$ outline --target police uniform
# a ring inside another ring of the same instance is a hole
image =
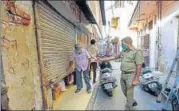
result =
[[[141,51],[140,51],[136,49],[127,49],[123,55],[122,61],[121,64],[121,70],[122,72],[121,77],[121,81],[120,79],[122,91],[126,97],[127,102],[126,103],[125,109],[128,110],[132,110],[132,107],[135,101],[134,98],[134,86],[132,85],[132,81],[136,73],[136,70],[137,64],[142,64],[143,62],[143,57]]]

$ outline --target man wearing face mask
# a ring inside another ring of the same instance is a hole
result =
[[[138,50],[134,48],[132,44],[132,40],[131,37],[126,37],[121,40],[122,44],[122,48],[123,50],[120,54],[120,56],[113,58],[115,57],[104,59],[99,59],[102,61],[107,61],[117,59],[122,57],[121,66],[121,70],[122,72],[121,77],[121,81],[120,79],[122,91],[126,97],[126,104],[125,109],[128,110],[133,110],[134,106],[137,106],[137,102],[134,99],[134,86],[136,86],[138,84],[143,62],[143,57],[141,51]]]
[[[82,78],[82,72],[85,80],[85,81],[87,89],[87,92],[90,93],[91,93],[91,87],[89,75],[90,63],[90,56],[88,52],[86,51],[88,50],[83,49],[81,46],[81,44],[75,44],[75,49],[73,53],[71,59],[70,57],[70,62],[68,68],[67,67],[67,72],[70,73],[73,71],[73,61],[75,61],[76,65],[75,72],[76,70],[76,82],[77,88],[75,92],[76,93],[80,92],[83,87]]]

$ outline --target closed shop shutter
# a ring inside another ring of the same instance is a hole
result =
[[[66,70],[69,60],[69,56],[71,56],[73,48],[75,41],[75,27],[70,23],[54,10],[45,3],[41,1],[40,0],[37,4],[38,14],[37,12],[38,18],[37,22],[38,24],[38,28],[40,29],[39,44],[41,52],[41,59],[43,72],[47,81],[50,81],[55,82],[62,79],[63,78],[67,75]]]

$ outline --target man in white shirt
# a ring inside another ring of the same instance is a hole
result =
[[[96,75],[97,63],[97,59],[98,49],[96,45],[95,44],[96,42],[93,38],[91,41],[91,45],[87,48],[89,55],[90,53],[91,59],[90,72],[91,74],[91,69],[93,69],[93,83],[96,83]],[[90,77],[91,79],[91,76]]]

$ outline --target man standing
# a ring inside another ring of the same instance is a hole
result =
[[[82,72],[85,80],[85,81],[87,89],[87,92],[90,93],[91,93],[91,87],[89,75],[90,61],[90,56],[88,52],[86,51],[88,50],[82,49],[82,48],[80,44],[75,44],[75,49],[70,60],[69,67],[68,65],[67,72],[70,73],[73,71],[73,61],[75,61],[76,65],[75,72],[76,70],[76,82],[77,88],[75,92],[76,93],[78,93],[83,88],[82,77]]]
[[[95,44],[96,42],[93,38],[91,41],[91,44],[87,49],[91,57],[90,72],[89,76],[90,74],[91,76],[91,71],[92,73],[91,69],[93,69],[93,83],[96,83],[96,75],[97,63],[97,59],[98,49]]]
[[[107,61],[117,59],[121,56],[124,56],[122,57],[121,68],[122,73],[121,76],[121,81],[120,79],[122,91],[126,97],[127,102],[126,103],[125,109],[128,110],[133,110],[133,106],[137,106],[137,102],[134,99],[134,86],[136,86],[138,84],[143,62],[143,57],[141,51],[138,50],[134,48],[132,44],[132,40],[131,37],[126,37],[121,40],[122,44],[122,48],[123,50],[120,55],[120,56],[116,57],[115,59],[114,57],[105,59],[101,59],[101,61]]]

